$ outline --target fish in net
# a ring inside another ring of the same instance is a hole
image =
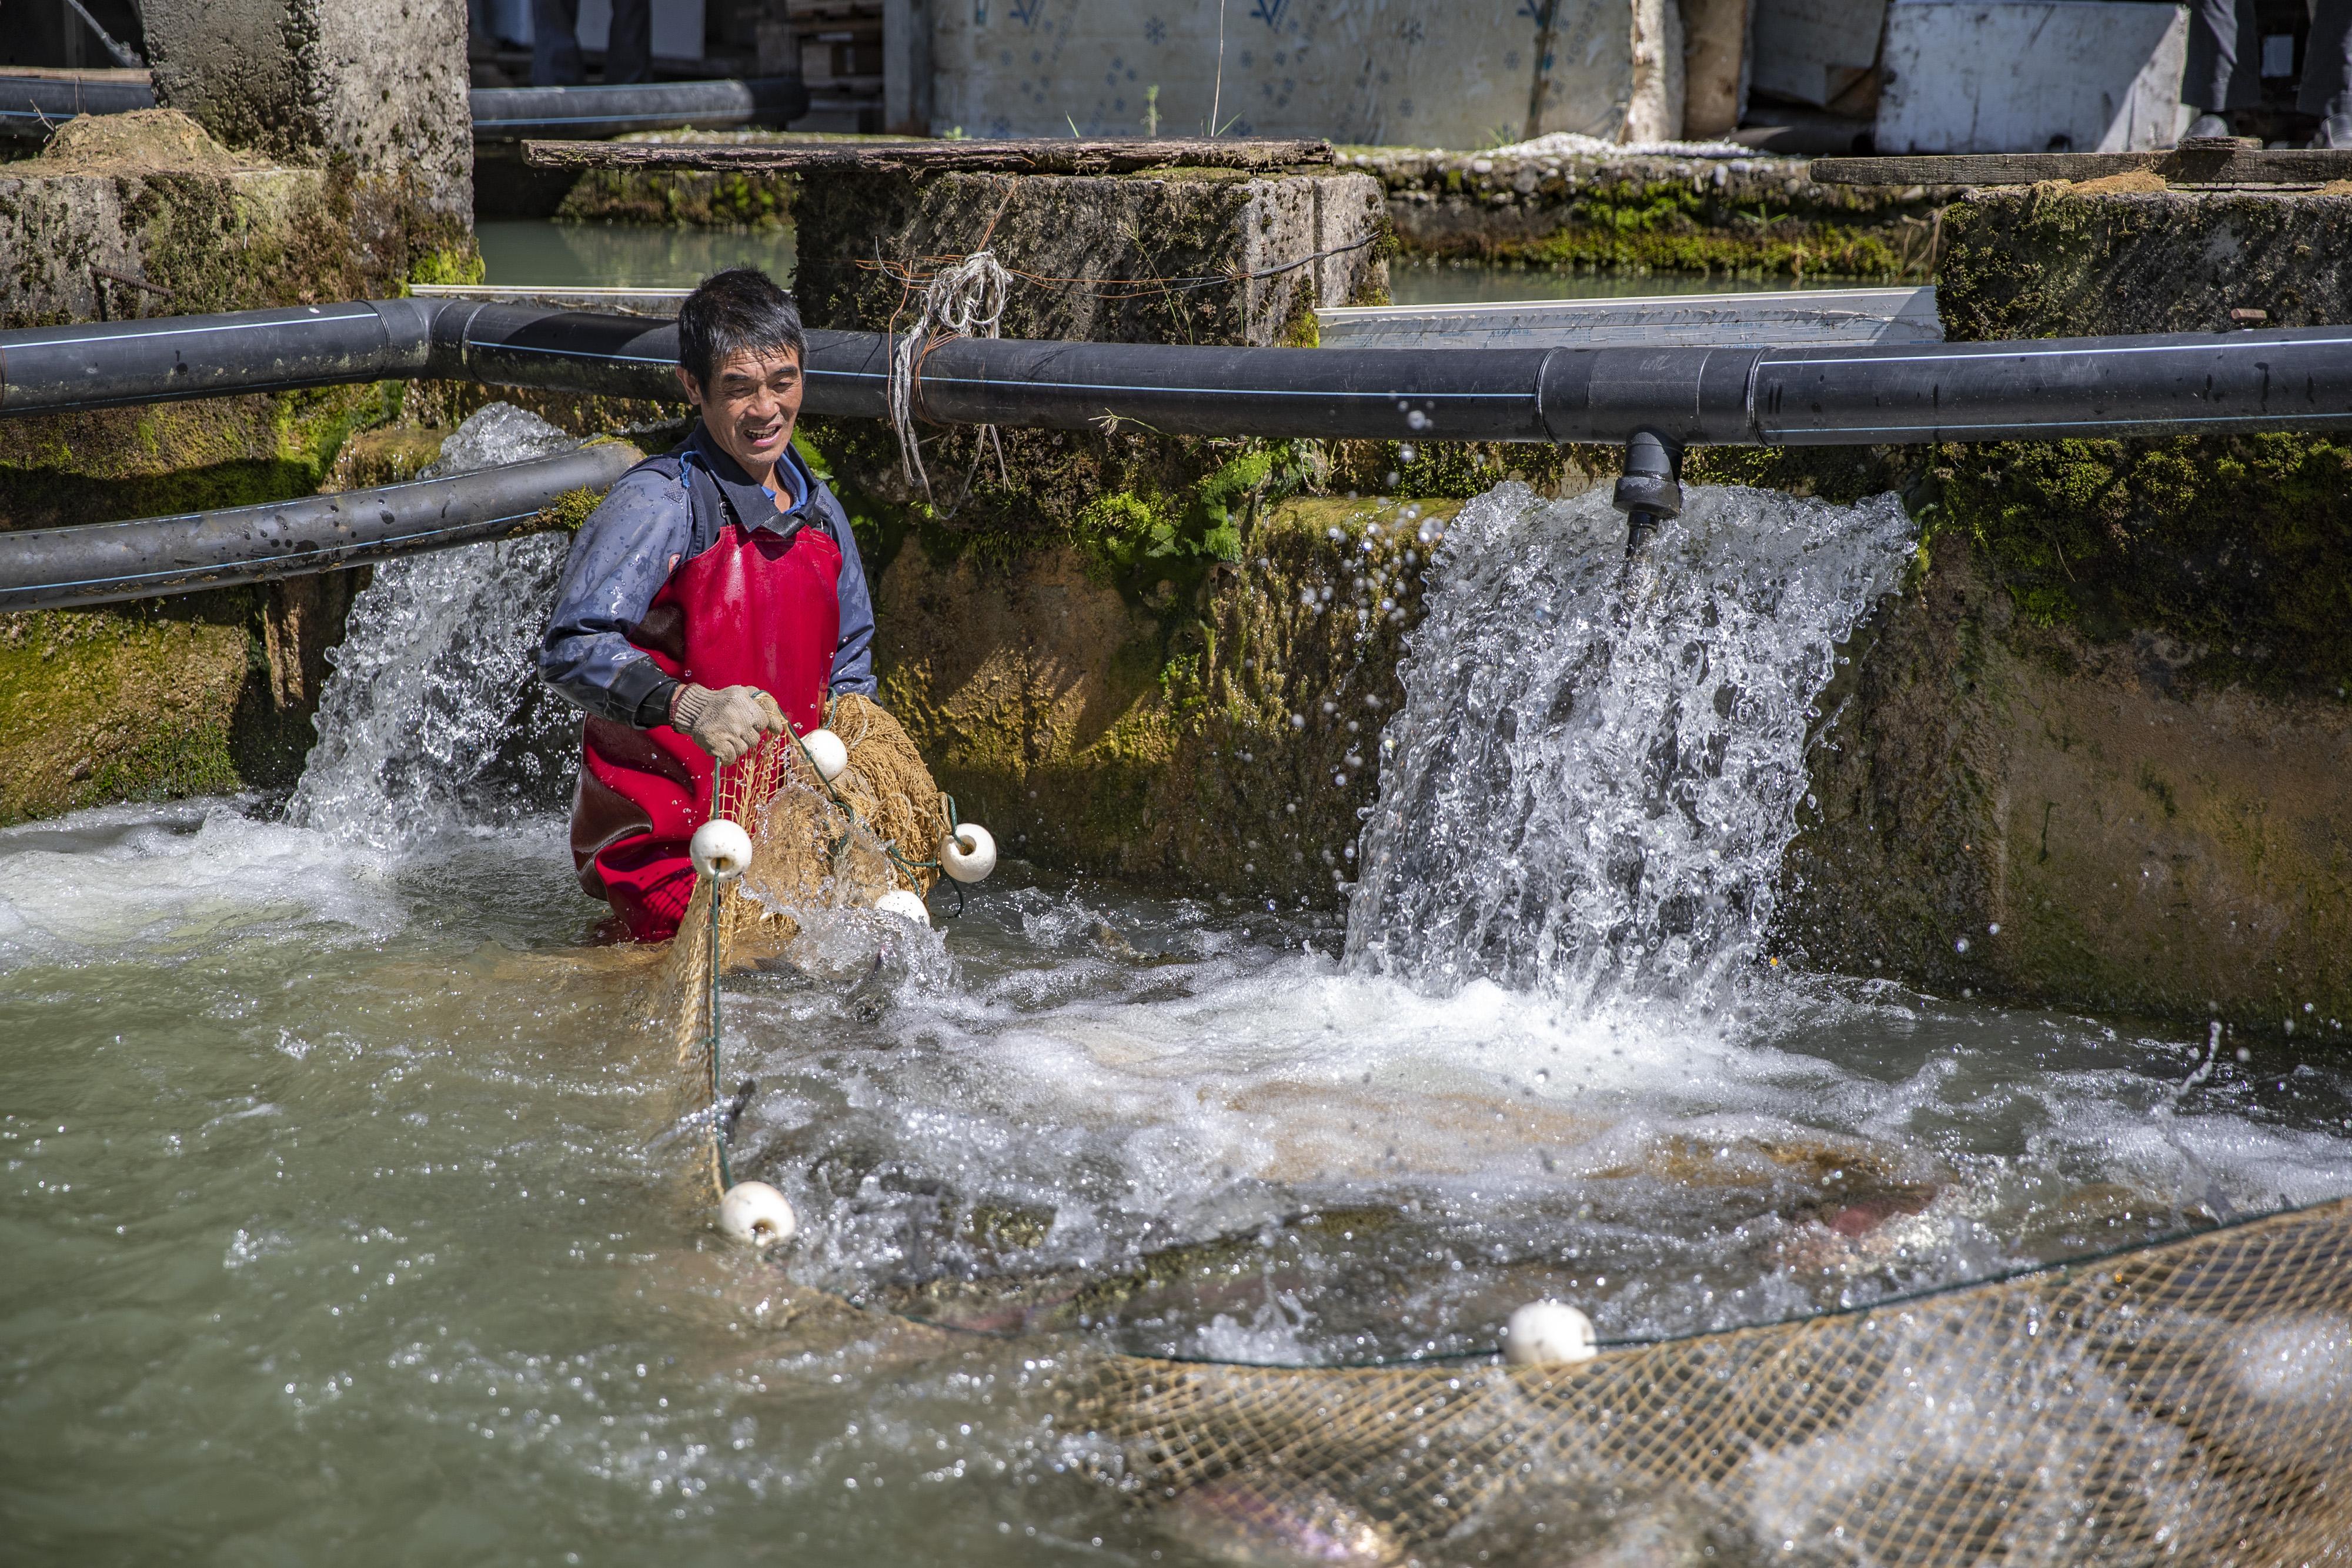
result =
[[[1616,1345],[1579,1367],[1512,1367],[1481,1357],[1412,1366],[1272,1369],[1116,1354],[1088,1359],[1066,1388],[1066,1423],[1088,1433],[1091,1469],[1194,1543],[1231,1554],[1369,1564],[1577,1562],[1851,1564],[2319,1563],[2352,1559],[2352,1203],[2340,1200],[2089,1261],[1861,1310],[1657,1343]]]
[[[2230,1224],[2094,1259],[1784,1322],[1664,1340],[1610,1343],[1579,1366],[1508,1366],[1483,1349],[1369,1365],[1251,1365],[1121,1350],[1117,1342],[1180,1301],[1214,1312],[1237,1270],[1316,1266],[1320,1237],[1394,1223],[1380,1212],[1318,1211],[1248,1241],[1223,1240],[1092,1275],[1069,1270],[872,1291],[868,1304],[927,1322],[941,1354],[976,1332],[1039,1346],[1053,1372],[1054,1426],[1079,1467],[1187,1546],[1225,1561],[1356,1564],[1365,1568],[1510,1563],[2006,1564],[2275,1564],[2352,1563],[2352,1198]],[[794,744],[769,747],[723,779],[719,807],[754,832],[754,871],[713,896],[706,883],[666,958],[656,1009],[676,1035],[685,1083],[712,1104],[713,1182],[724,1187],[710,999],[726,968],[784,951],[799,934],[794,910],[865,905],[893,887],[928,893],[938,873],[930,849],[953,816],[901,729],[873,704],[844,698],[831,714],[851,764],[828,790]],[[1890,1165],[1863,1190],[1831,1189],[1806,1233],[1815,1242],[1929,1212],[1943,1186]],[[1705,1171],[1669,1146],[1647,1159],[1663,1177],[1704,1185]],[[1384,1300],[1412,1271],[1382,1264],[1345,1288]],[[1761,1158],[1779,1169],[1810,1169],[1811,1151],[1771,1148]]]

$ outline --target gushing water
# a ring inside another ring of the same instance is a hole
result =
[[[379,566],[352,607],[345,643],[328,655],[334,667],[315,720],[319,738],[287,810],[290,822],[383,850],[412,846],[462,821],[478,827],[512,819],[519,808],[546,805],[564,781],[559,759],[577,721],[537,680],[530,657],[550,607],[569,540],[559,533],[401,558]],[[509,404],[494,403],[477,413],[446,441],[438,459],[421,476],[439,477],[550,455],[580,444],[548,423]]]
[[[1547,992],[1575,1009],[1620,994],[1706,1002],[1752,954],[1771,919],[1776,878],[1805,786],[1805,736],[1842,643],[1874,601],[1897,584],[1914,531],[1892,496],[1845,507],[1748,488],[1696,487],[1685,513],[1630,561],[1606,489],[1556,503],[1508,484],[1471,503],[1454,523],[1437,564],[1439,580],[1402,673],[1409,698],[1384,737],[1381,795],[1368,828],[1348,942],[1352,963],[1443,993],[1481,977]]]

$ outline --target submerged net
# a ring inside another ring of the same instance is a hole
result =
[[[1751,1563],[1849,1564],[2317,1563],[2352,1559],[2352,1198],[2110,1255],[1857,1310],[1654,1343],[1612,1344],[1582,1366],[1509,1367],[1486,1355],[1371,1367],[1274,1367],[1090,1352],[1071,1360],[1055,1419],[1088,1469],[1190,1543],[1238,1562],[1359,1564]],[[795,909],[868,904],[893,885],[925,892],[937,873],[901,848],[935,841],[951,810],[896,722],[862,698],[834,707],[852,766],[826,792],[796,748],[769,747],[727,774],[719,808],[756,829],[755,869],[711,904],[700,890],[665,965],[664,988],[688,1091],[709,1100],[710,1176],[724,1191],[724,1093],[713,1028],[717,976],[790,946]],[[1017,1295],[1024,1281],[1000,1279],[981,1291]]]
[[[1261,1281],[1265,1260],[1314,1263],[1320,1228],[1303,1218],[1273,1239],[1052,1275],[991,1272],[989,1250],[927,1292],[871,1292],[947,1344],[973,1333],[1048,1349],[1059,1449],[1196,1548],[1256,1563],[2263,1564],[2352,1561],[2352,1199],[1981,1283],[1773,1324],[1604,1348],[1582,1366],[1505,1367],[1490,1354],[1359,1366],[1259,1366],[1118,1353],[1129,1327],[1185,1303],[1218,1311],[1220,1281]],[[1806,777],[1801,756],[1841,641],[1909,559],[1910,524],[1891,499],[1852,508],[1702,491],[1634,573],[1604,493],[1555,505],[1507,489],[1463,512],[1464,561],[1423,625],[1384,784],[1350,940],[1359,960],[1448,989],[1456,972],[1591,999],[1622,992],[1701,998],[1759,941]],[[1895,1162],[1871,1169],[1846,1148],[1786,1143],[1744,1158],[1668,1144],[1645,1158],[1658,1186],[1691,1188],[1796,1171],[1815,1196],[1902,1215],[1935,1203],[1936,1186]],[[1404,1313],[1395,1287],[1449,1260],[1404,1227],[1396,1243],[1365,1243],[1370,1264],[1313,1298],[1317,1312],[1361,1343]],[[761,829],[762,875],[821,893],[859,876],[802,797],[783,790]],[[877,831],[936,841],[936,808],[918,760],[861,797]],[[694,974],[706,984],[728,961],[724,932]],[[1463,727],[1460,713],[1512,716],[1510,726]],[[1528,1272],[1504,1275],[1528,1296],[1553,1288]],[[1474,1297],[1455,1322],[1497,1318]],[[846,740],[863,716],[835,714]]]
[[[1295,1370],[1109,1357],[1092,1372],[1077,1399],[1086,1426],[1108,1444],[1097,1469],[1146,1501],[1342,1562],[1533,1561],[1678,1562],[1696,1559],[1833,1563],[2283,1563],[2345,1561],[2352,1543],[2352,1199],[2082,1263],[1854,1312],[1609,1350],[1582,1367],[1443,1366]]]
[[[767,737],[752,753],[718,772],[712,814],[742,824],[756,847],[751,866],[740,878],[715,890],[708,878],[700,879],[660,970],[649,1012],[669,1028],[689,1103],[711,1103],[710,1168],[720,1191],[728,1185],[719,1113],[724,1095],[717,1039],[716,981],[731,968],[774,956],[799,936],[796,910],[869,906],[896,888],[926,896],[939,878],[934,848],[954,822],[953,801],[939,790],[912,741],[887,710],[860,695],[845,693],[834,699],[826,724],[845,744],[848,766],[831,781],[822,779],[795,734]]]

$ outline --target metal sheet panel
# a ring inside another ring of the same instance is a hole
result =
[[[1320,343],[1329,348],[1518,348],[1623,344],[1647,346],[1787,346],[1940,342],[1942,335],[1932,287],[1841,290],[1824,289],[1433,307],[1337,308],[1317,311]]]

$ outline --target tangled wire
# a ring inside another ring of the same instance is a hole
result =
[[[958,337],[997,338],[1013,276],[985,248],[934,274],[925,289],[921,309],[911,329],[893,344],[887,393],[887,416],[899,443],[903,474],[910,485],[919,484],[927,500],[937,506],[914,427],[914,391],[920,361],[937,342]],[[983,446],[993,448],[1004,483],[1011,482],[995,427],[981,425],[962,493],[969,496]]]

